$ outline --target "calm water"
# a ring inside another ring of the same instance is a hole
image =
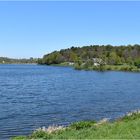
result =
[[[7,138],[17,135],[23,135],[31,133],[33,130],[42,126],[46,126],[54,124],[66,125],[72,122],[83,120],[98,120],[104,118],[109,118],[113,119],[120,116],[129,111],[140,108],[140,73],[120,72],[112,72],[78,71],[71,69],[73,68],[59,67],[48,66],[26,65],[0,65],[0,139]]]

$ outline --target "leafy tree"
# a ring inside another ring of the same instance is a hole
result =
[[[137,58],[134,62],[134,65],[140,68],[140,58],[138,60]]]
[[[75,62],[78,61],[78,57],[76,53],[72,52],[70,52],[70,60],[71,62]]]

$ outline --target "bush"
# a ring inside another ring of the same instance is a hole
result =
[[[122,66],[120,70],[125,71],[129,71],[130,69],[130,67],[128,66],[124,66],[123,68]]]
[[[33,134],[28,138],[35,138],[36,139],[41,138],[50,139],[51,137],[51,135],[46,132],[41,130],[36,130],[38,131],[34,131]]]
[[[80,65],[76,64],[75,63],[74,68],[77,70],[81,70],[82,69]]]
[[[94,126],[94,124],[97,122],[93,121],[80,121],[82,122],[77,122],[70,125],[70,128],[77,130],[87,128]]]
[[[134,62],[134,65],[138,67],[140,67],[140,59],[136,59]]]

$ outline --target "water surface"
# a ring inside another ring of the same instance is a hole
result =
[[[138,109],[140,108],[140,73],[122,72],[113,72],[81,71],[77,71],[67,67],[42,66],[34,65],[0,65],[0,139],[7,138],[17,135],[25,135],[31,133],[33,130],[42,126],[48,126],[54,124],[63,125],[67,125],[72,122],[83,120],[98,120],[104,118],[109,118],[114,119],[118,117],[131,110]]]

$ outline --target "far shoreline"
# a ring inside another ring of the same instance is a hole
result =
[[[102,72],[115,71],[130,72],[134,72],[139,73],[140,71],[140,69],[138,68],[137,68],[133,70],[134,69],[130,69],[128,68],[129,69],[119,69],[119,66],[125,66],[125,65],[120,65],[116,66],[118,65],[112,65],[108,66],[110,67],[110,69],[105,69],[104,67],[106,67],[106,65],[103,66],[103,68],[103,69],[98,68],[100,67],[95,67],[91,68],[93,67],[87,68],[77,68],[73,65],[70,65],[62,63],[63,64],[49,64],[51,65],[43,64],[44,65],[48,66],[52,66],[56,67],[54,66],[59,67],[70,67],[76,70],[80,70],[78,71],[82,70],[87,71],[97,71]],[[126,65],[127,66],[130,66],[130,68],[132,67],[134,67],[130,65]],[[114,68],[113,70],[112,68],[113,66]],[[42,65],[41,63],[40,65]]]
[[[38,63],[3,63],[5,64],[1,63],[0,64],[1,65],[23,65],[21,64],[26,65],[38,65]]]
[[[6,64],[0,63],[0,65],[31,65],[46,66],[61,67],[67,67],[75,69],[73,70],[84,71],[89,71],[93,72],[91,71],[104,72],[108,72],[112,71],[117,72],[127,72],[136,73],[140,73],[140,69],[130,70],[129,69],[125,70],[117,69],[117,67],[116,65],[111,65],[111,67],[116,67],[115,69],[99,69],[98,67],[94,68],[77,68],[73,66],[75,65],[71,66],[73,65],[61,64],[49,64],[51,65],[45,64],[31,63],[4,63]]]

